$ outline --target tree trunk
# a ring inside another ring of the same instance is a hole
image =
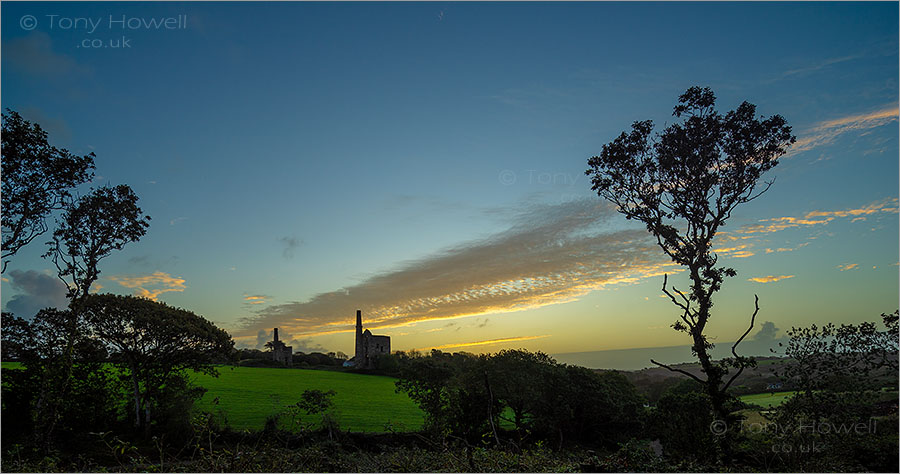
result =
[[[151,431],[151,413],[149,400],[146,400],[144,404],[144,411],[145,417],[143,429],[144,433],[143,434],[145,438],[149,438]]]
[[[706,375],[706,390],[711,402],[713,410],[717,419],[727,423],[729,413],[725,405],[725,395],[722,390],[722,369],[714,365],[707,350],[707,344],[703,334],[710,315],[712,289],[705,288],[698,271],[692,268],[691,276],[695,289],[694,293],[697,297],[698,307],[696,325],[690,330],[694,343],[693,347],[696,352],[703,371]],[[727,433],[718,438],[726,459],[726,464],[731,456],[730,444]]]
[[[78,304],[76,300],[70,306],[71,313],[66,325],[67,333],[66,347],[61,361],[62,363],[61,374],[65,374],[60,381],[56,378],[58,368],[52,358],[45,361],[44,380],[41,396],[37,403],[38,435],[39,441],[45,448],[49,448],[55,427],[59,418],[60,407],[68,393],[74,365],[74,344],[77,333]]]
[[[139,428],[141,421],[141,405],[140,400],[141,398],[137,376],[132,368],[132,379],[133,385],[134,399],[135,419],[134,424],[135,428]]]
[[[492,413],[493,405],[493,395],[488,376],[487,371],[484,371],[484,378],[486,387],[489,395],[488,412],[488,416],[490,424],[495,441],[496,445],[499,446],[500,442],[494,422],[493,411]],[[518,428],[518,419],[517,421],[517,430]]]

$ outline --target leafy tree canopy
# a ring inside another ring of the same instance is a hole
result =
[[[94,294],[86,297],[80,307],[81,313],[91,333],[109,347],[115,360],[129,371],[134,393],[135,425],[141,425],[141,409],[145,412],[145,424],[149,423],[149,408],[152,402],[164,394],[163,387],[174,377],[178,377],[186,369],[215,375],[216,371],[211,364],[231,356],[233,351],[233,342],[229,334],[204,318],[189,311],[144,298],[106,294]]]
[[[105,186],[94,190],[89,194],[78,199],[71,206],[67,207],[57,225],[45,256],[52,259],[58,270],[59,276],[68,286],[70,298],[78,299],[88,295],[90,287],[100,274],[98,263],[113,251],[122,249],[127,243],[139,240],[146,232],[150,219],[137,205],[138,197],[127,184],[113,187]]]
[[[64,208],[71,198],[70,189],[93,178],[94,161],[95,155],[91,153],[81,156],[71,154],[68,150],[57,148],[49,144],[47,132],[38,125],[23,119],[17,112],[8,109],[2,116],[2,219],[2,271],[6,269],[8,259],[35,238],[48,230],[46,219],[52,211]]]

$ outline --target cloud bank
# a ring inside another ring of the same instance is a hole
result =
[[[400,326],[421,321],[517,311],[570,301],[593,290],[612,284],[634,282],[640,279],[681,270],[668,262],[644,229],[610,230],[607,224],[610,218],[618,215],[611,206],[592,200],[581,200],[561,204],[536,206],[521,215],[511,228],[486,239],[469,242],[405,264],[393,271],[373,276],[356,285],[317,295],[306,301],[266,306],[244,321],[243,330],[237,333],[246,338],[260,330],[279,327],[300,335],[308,336],[348,331],[355,325],[355,309],[362,309],[368,327],[373,329]]]
[[[9,273],[9,282],[12,288],[20,293],[12,297],[6,304],[6,310],[21,318],[32,318],[39,310],[49,307],[64,309],[69,305],[66,297],[67,289],[66,285],[56,277],[32,270],[24,271],[12,269]]]
[[[759,331],[753,336],[753,340],[758,341],[773,341],[776,337],[779,330],[772,321],[765,321]]]

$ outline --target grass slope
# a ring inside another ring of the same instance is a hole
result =
[[[780,392],[771,392],[752,394],[740,396],[739,399],[744,402],[758,405],[766,408],[770,408],[781,405],[786,400],[793,395],[796,391],[782,391]]]
[[[334,410],[342,430],[374,432],[384,432],[386,424],[390,423],[395,431],[411,431],[420,429],[423,423],[423,413],[405,393],[395,393],[395,378],[380,376],[354,374],[320,370],[238,367],[219,367],[219,378],[190,373],[194,383],[209,389],[196,406],[201,409],[224,413],[230,425],[236,429],[262,429],[267,417],[280,411],[284,411],[284,406],[296,403],[305,389],[334,390]],[[218,398],[218,407],[213,403]]]

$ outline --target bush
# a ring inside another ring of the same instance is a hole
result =
[[[673,387],[661,397],[651,418],[652,432],[661,439],[666,454],[673,458],[702,462],[714,462],[717,457],[717,447],[718,441],[711,431],[711,427],[715,419],[712,404],[708,395],[702,392],[702,386],[691,380],[686,381]]]

